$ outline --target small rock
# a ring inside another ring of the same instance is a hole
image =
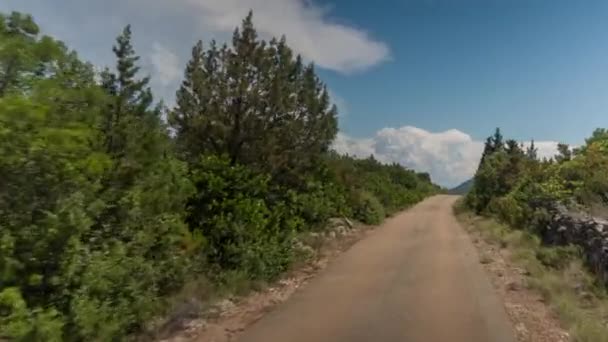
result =
[[[595,298],[593,294],[586,291],[583,291],[579,293],[579,296],[582,300],[587,301],[591,301]]]
[[[531,275],[529,271],[525,269],[521,268],[515,268],[516,271],[521,275],[527,276]]]
[[[334,228],[332,227],[344,226],[345,224],[344,220],[341,218],[330,218],[327,223],[329,227]]]
[[[529,333],[524,323],[518,323],[517,325],[516,323],[515,329],[518,336],[522,337],[522,339],[527,340],[528,338]]]
[[[305,256],[310,257],[315,255],[315,251],[311,246],[305,245],[295,247],[296,251],[297,250]]]
[[[224,299],[215,304],[214,307],[218,310],[220,314],[229,310],[233,308],[235,305],[232,301],[228,299]]]
[[[493,260],[492,260],[491,256],[487,254],[482,254],[484,255],[481,255],[479,260],[481,264],[488,264],[492,263]]]
[[[519,291],[522,289],[521,284],[517,283],[519,282],[511,281],[513,282],[509,282],[506,286],[506,289],[510,291]]]

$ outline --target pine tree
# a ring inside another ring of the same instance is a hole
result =
[[[170,120],[176,131],[176,144],[180,150],[179,151],[185,159],[194,162],[199,155],[204,151],[216,145],[211,135],[203,135],[201,134],[205,129],[200,126],[204,124],[202,120],[197,120],[201,112],[208,111],[207,106],[208,100],[206,96],[211,94],[210,89],[204,89],[201,87],[207,84],[206,80],[205,63],[208,62],[212,65],[213,59],[206,61],[206,56],[204,50],[202,41],[199,40],[193,48],[191,58],[187,65],[183,81],[179,91],[176,94],[176,103],[179,107],[180,111],[171,113]]]
[[[536,147],[535,146],[534,141],[532,138],[530,145],[526,150],[526,157],[530,159],[531,160],[536,160],[538,159],[537,154],[538,151]]]
[[[234,31],[231,47],[224,46],[219,50],[213,42],[208,50],[204,51],[200,42],[194,46],[191,59],[186,68],[184,80],[176,95],[177,105],[170,114],[170,123],[176,134],[176,139],[179,149],[186,160],[195,161],[202,154],[209,153],[227,156],[232,163],[241,163],[271,173],[274,178],[282,182],[298,182],[299,175],[316,168],[315,158],[327,150],[337,131],[336,110],[331,104],[327,90],[316,75],[314,65],[304,67],[299,56],[295,58],[285,39],[273,39],[269,42],[258,40],[251,13],[243,21],[242,26]]]
[[[138,78],[138,57],[132,47],[130,27],[128,25],[117,39],[113,50],[117,58],[116,73],[106,69],[101,75],[101,85],[107,96],[107,105],[103,110],[103,123],[100,130],[104,139],[103,152],[110,158],[110,165],[103,174],[97,194],[96,213],[87,246],[86,262],[77,271],[82,274],[82,283],[69,307],[76,316],[88,318],[78,322],[78,328],[86,333],[83,340],[114,340],[132,330],[151,317],[161,303],[161,297],[180,287],[190,266],[181,245],[191,239],[184,219],[186,202],[194,189],[186,176],[186,165],[172,157],[168,133],[160,119],[161,105],[152,108],[153,99],[148,84],[148,77]]]
[[[103,127],[108,152],[115,154],[123,154],[129,143],[129,135],[138,132],[128,128],[128,126],[137,125],[137,119],[151,119],[145,117],[156,114],[150,110],[153,100],[149,85],[149,76],[139,79],[135,78],[140,69],[136,64],[140,57],[136,55],[131,42],[131,29],[128,24],[117,38],[113,51],[117,58],[116,69],[116,75],[106,68],[101,75],[101,84],[112,98],[111,102],[105,116]],[[154,117],[150,123],[154,125]]]
[[[569,161],[572,159],[572,151],[569,146],[568,144],[560,143],[558,143],[557,147],[558,153],[555,158],[558,163]]]
[[[485,142],[484,144],[484,148],[478,166],[478,171],[482,166],[487,158],[492,154],[494,149],[493,144],[492,137],[488,137]]]
[[[129,110],[131,115],[143,116],[147,112],[153,101],[149,85],[149,77],[145,77],[137,80],[136,76],[141,68],[135,64],[139,61],[140,57],[136,55],[131,42],[131,29],[129,24],[123,30],[122,34],[117,37],[116,41],[117,45],[112,48],[117,58],[117,83],[119,100],[117,104],[116,113],[118,119],[122,110],[126,111]]]
[[[510,139],[509,138],[506,142],[505,150],[509,156],[518,156],[523,155],[523,152],[520,147],[516,140]]]
[[[503,137],[500,131],[500,128],[496,128],[495,132],[492,138],[492,152],[496,152],[502,150],[504,146],[503,139]]]

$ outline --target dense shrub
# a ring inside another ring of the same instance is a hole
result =
[[[502,221],[516,227],[524,223],[525,218],[524,216],[523,209],[520,205],[518,201],[512,196],[506,196],[502,197],[494,198],[489,202],[488,209],[490,212],[496,213],[497,217]]]
[[[354,207],[354,217],[359,220],[365,223],[370,224],[378,224],[384,219],[385,215],[385,211],[383,206],[380,202],[374,195],[369,192],[365,191],[360,191],[355,195],[356,197]]]
[[[285,203],[281,201],[273,190],[268,176],[257,174],[245,166],[233,165],[225,158],[209,156],[203,158],[194,168],[192,177],[198,190],[196,195],[191,198],[188,205],[189,211],[188,221],[192,230],[198,231],[205,237],[206,243],[203,250],[209,262],[225,270],[242,270],[253,278],[257,277],[268,278],[275,276],[285,269],[291,260],[292,237],[303,221]]]
[[[324,228],[325,224],[329,218],[339,216],[352,216],[352,209],[347,202],[346,192],[341,185],[331,182],[323,182],[309,182],[303,191],[296,192],[292,192],[293,198],[292,197],[293,206],[297,208],[298,214],[306,224],[301,226],[301,229],[310,230]]]
[[[560,144],[560,153],[553,159],[538,160],[533,145],[525,151],[516,144],[495,146],[496,136],[489,138],[478,170],[475,176],[473,190],[466,196],[466,205],[478,212],[485,212],[496,215],[505,222],[514,225],[531,225],[535,219],[536,209],[555,203],[583,206],[588,208],[608,205],[608,154],[605,130],[597,130],[586,144],[573,153],[566,145]],[[501,136],[497,141],[502,141]]]
[[[438,191],[438,187],[429,182],[427,174],[420,174],[396,164],[382,164],[372,157],[360,160],[354,159],[347,156],[339,156],[333,155],[328,161],[333,181],[341,185],[348,195],[349,206],[355,210],[360,210],[362,201],[361,192],[369,193],[363,197],[369,197],[370,193],[380,204],[384,212],[383,216],[403,209]],[[352,213],[357,216],[356,212]]]
[[[249,16],[235,35],[233,46],[218,48],[213,44],[207,52],[197,43],[174,109],[169,114],[173,135],[165,124],[162,105],[155,105],[147,77],[140,77],[129,25],[120,34],[113,49],[117,59],[115,70],[106,69],[100,73],[60,42],[41,34],[30,16],[16,13],[0,16],[0,71],[0,109],[0,319],[0,340],[33,341],[118,341],[140,332],[166,305],[166,299],[175,294],[191,278],[209,278],[220,286],[242,289],[247,281],[272,279],[287,268],[294,257],[293,238],[297,232],[324,228],[329,217],[353,216],[369,224],[379,224],[386,214],[400,210],[437,191],[428,176],[396,165],[385,165],[371,158],[360,160],[327,152],[337,130],[336,111],[312,65],[304,66],[282,40],[259,41]]]
[[[124,103],[122,109],[142,106],[138,115],[133,112],[123,113],[119,130],[100,128],[106,116],[117,117],[108,104],[121,97],[98,86],[92,66],[79,61],[76,55],[48,37],[39,37],[37,28],[29,17],[14,13],[0,19],[0,49],[6,49],[5,41],[18,41],[21,54],[34,59],[40,44],[51,47],[54,53],[40,58],[39,63],[22,63],[15,73],[3,74],[1,84],[11,84],[0,96],[0,215],[0,338],[19,340],[113,340],[135,331],[157,311],[166,295],[180,288],[190,267],[183,245],[189,234],[183,219],[185,202],[194,189],[187,178],[186,165],[170,157],[170,141],[156,112],[146,109],[145,103]],[[110,135],[121,140],[125,148],[121,150],[110,149],[103,142]],[[123,77],[121,81],[145,86],[145,82],[135,82],[132,75]],[[13,57],[0,53],[0,64]],[[132,58],[127,54],[118,58]]]

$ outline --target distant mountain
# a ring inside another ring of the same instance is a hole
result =
[[[469,179],[456,187],[449,190],[448,191],[449,194],[458,195],[463,195],[469,192],[474,184],[474,180],[473,179]]]

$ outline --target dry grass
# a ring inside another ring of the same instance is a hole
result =
[[[538,237],[521,230],[515,230],[492,219],[480,217],[455,206],[455,213],[464,226],[480,235],[484,241],[495,246],[508,249],[510,257],[512,263],[526,271],[527,286],[541,294],[544,301],[557,315],[562,324],[568,331],[572,340],[579,342],[599,342],[608,341],[608,295],[605,287],[597,283],[596,279],[584,266],[580,253],[574,247],[547,247],[542,245]]]

